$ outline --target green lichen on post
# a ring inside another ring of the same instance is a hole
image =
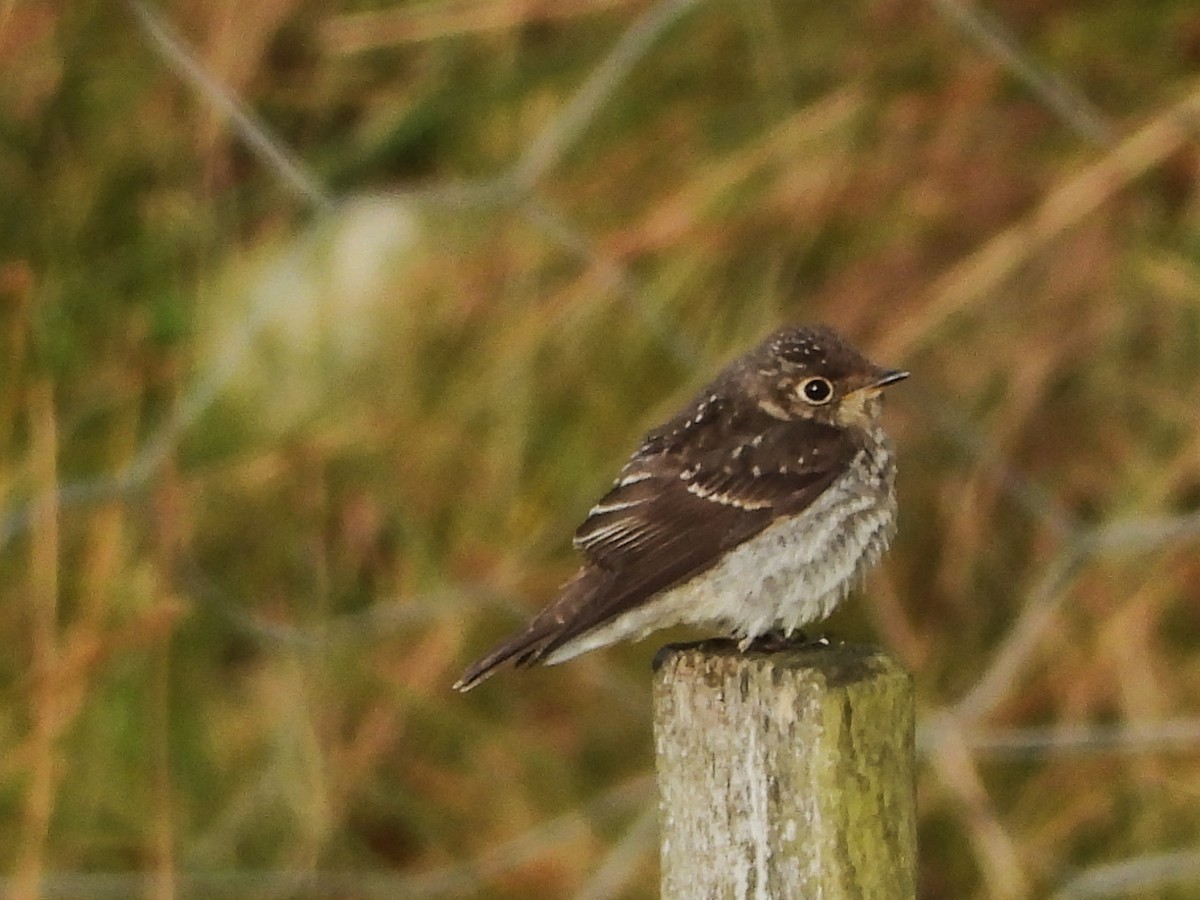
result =
[[[655,678],[655,731],[662,825],[663,897],[668,900],[687,898],[911,898],[916,896],[914,716],[911,678],[890,656],[869,647],[816,645],[774,654],[742,654],[730,645],[711,642],[667,651]]]

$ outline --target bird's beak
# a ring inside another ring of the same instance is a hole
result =
[[[868,385],[869,388],[879,389],[903,380],[909,377],[909,372],[901,370],[881,370],[875,380]]]

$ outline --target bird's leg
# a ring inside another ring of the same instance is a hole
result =
[[[741,653],[753,652],[770,654],[794,650],[813,645],[827,643],[827,639],[821,638],[811,641],[803,632],[793,631],[790,635],[781,628],[771,630],[757,636],[738,639],[730,637],[718,637],[692,642],[671,643],[663,646],[656,652],[651,664],[652,671],[657,672],[672,653],[688,649],[723,651],[735,647]]]
[[[803,632],[795,631],[789,634],[782,629],[772,629],[762,634],[741,642],[738,647],[744,652],[776,653],[797,649],[811,643]]]

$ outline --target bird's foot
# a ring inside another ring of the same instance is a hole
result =
[[[793,632],[790,636],[780,629],[774,629],[744,640],[738,645],[743,652],[776,653],[795,648],[806,643],[806,638],[802,632]]]
[[[789,634],[780,629],[774,629],[752,638],[745,639],[739,643],[739,649],[743,652],[776,653],[809,648],[816,648],[830,645],[829,639],[823,636],[813,639],[809,638],[804,632],[796,631]]]
[[[749,652],[770,654],[809,648],[829,646],[830,640],[824,636],[811,640],[804,632],[794,631],[789,635],[779,628],[751,638],[740,639],[723,637],[717,637],[698,641],[671,643],[663,646],[654,655],[651,665],[653,672],[659,671],[669,657],[676,652],[691,649],[722,651],[727,652],[736,648],[737,652],[745,653]]]

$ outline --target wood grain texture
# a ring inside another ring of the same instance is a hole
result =
[[[811,898],[819,900],[916,897],[915,759],[913,690],[910,677],[892,657],[868,647],[815,645],[774,653],[739,653],[730,642],[717,641],[666,649],[659,656],[654,691],[656,759],[660,793],[663,900],[734,898]]]

